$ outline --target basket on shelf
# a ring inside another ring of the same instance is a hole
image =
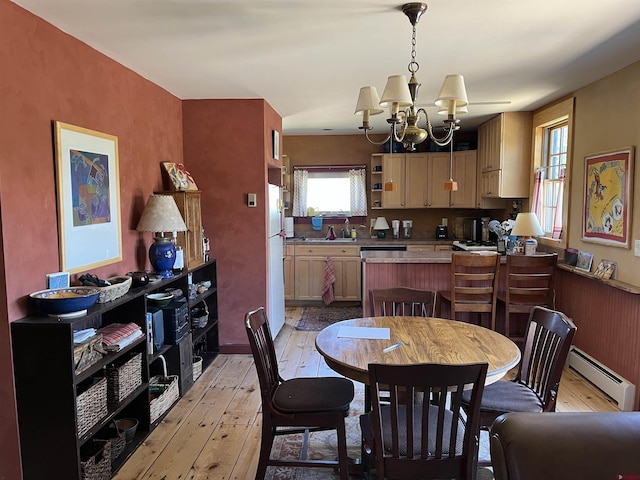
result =
[[[106,279],[111,285],[104,287],[99,287],[100,293],[97,303],[106,303],[114,300],[126,294],[129,290],[132,284],[132,276],[117,276]]]
[[[126,432],[118,428],[118,424],[114,420],[112,427],[102,429],[94,438],[95,440],[110,441],[110,458],[112,464],[123,451],[126,445]]]
[[[133,355],[121,365],[113,364],[108,365],[106,370],[108,382],[108,403],[117,403],[123,400],[140,385],[142,384],[142,353],[138,353]]]
[[[167,375],[167,370],[165,358],[160,355],[158,358],[162,361],[163,365],[164,375],[151,377],[149,384],[149,389],[151,397],[150,404],[150,422],[154,423],[162,414],[168,410],[179,397],[179,389],[178,385],[179,375]]]
[[[191,309],[192,328],[203,328],[208,324],[209,311],[206,302],[202,301]]]
[[[202,373],[203,365],[203,358],[199,356],[194,356],[193,359],[192,372],[193,370],[193,378],[194,382],[197,380]]]
[[[108,440],[93,440],[82,446],[81,452],[81,480],[110,480],[112,471],[111,466],[112,461],[111,452],[111,442]]]
[[[101,359],[106,352],[102,347],[102,334],[96,334],[80,344],[74,345],[74,363],[75,373],[78,374],[82,372]]]
[[[104,377],[99,379],[92,378],[88,380],[94,383],[83,392],[78,395],[76,400],[77,414],[77,424],[78,436],[80,437],[88,431],[101,419],[107,415],[107,379]]]

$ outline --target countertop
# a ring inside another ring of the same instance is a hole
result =
[[[360,253],[363,263],[389,263],[404,264],[409,263],[432,264],[451,264],[451,257],[453,252],[449,251],[415,252],[397,251],[365,251]],[[454,252],[457,254],[480,255],[482,252]],[[503,255],[501,261],[502,264],[506,263],[506,256]],[[495,252],[487,252],[491,254],[495,254]]]
[[[285,238],[286,244],[301,245],[315,244],[328,245],[349,245],[368,246],[377,245],[392,246],[415,245],[451,245],[454,239],[435,239],[434,237],[426,238],[397,239],[389,238],[380,239],[376,238],[371,238],[367,236],[360,236],[355,239],[341,238],[337,238],[334,240],[329,240],[322,237],[311,238],[299,237]]]

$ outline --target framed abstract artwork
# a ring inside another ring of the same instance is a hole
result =
[[[57,180],[58,226],[60,265],[61,270],[71,273],[75,273],[117,262],[122,260],[121,226],[118,155],[118,140],[115,136],[60,122],[55,120],[56,174]]]
[[[583,213],[583,225],[582,240],[626,248],[630,247],[632,192],[634,153],[634,147],[630,146],[614,150],[588,155],[585,159],[585,175]]]

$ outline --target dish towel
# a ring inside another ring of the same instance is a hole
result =
[[[328,305],[333,302],[335,298],[334,291],[334,286],[336,279],[335,272],[331,257],[327,257],[325,263],[324,277],[323,282],[322,295],[322,299],[325,305]]]

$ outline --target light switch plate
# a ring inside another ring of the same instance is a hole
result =
[[[255,193],[249,193],[248,196],[248,206],[251,207],[256,207],[257,205],[257,197]]]
[[[640,240],[637,240],[637,238],[634,242],[634,254],[635,256],[640,257]]]

